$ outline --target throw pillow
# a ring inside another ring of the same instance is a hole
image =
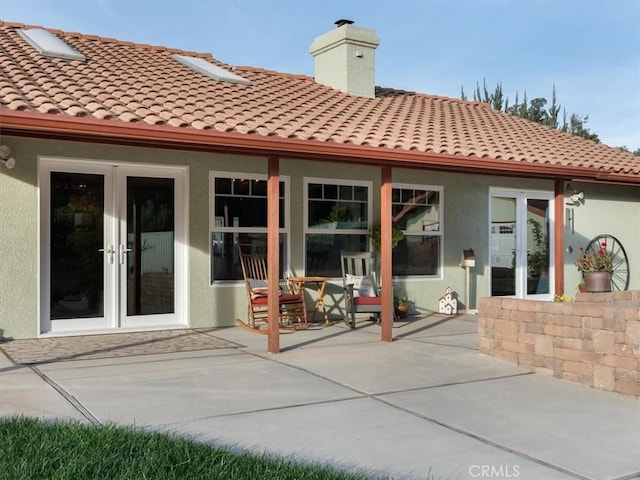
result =
[[[251,298],[254,299],[261,297],[266,297],[268,293],[268,285],[266,280],[248,278],[249,287],[251,292]]]
[[[353,284],[354,297],[377,297],[372,276],[360,276],[356,275],[346,274],[346,283]]]

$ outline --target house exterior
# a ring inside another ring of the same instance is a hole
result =
[[[450,286],[463,310],[474,309],[480,296],[551,299],[554,293],[574,293],[581,278],[573,265],[581,247],[600,234],[611,234],[623,245],[629,266],[627,289],[640,289],[640,161],[631,154],[495,111],[485,104],[374,86],[376,33],[345,22],[312,41],[310,50],[316,61],[315,78],[248,67],[231,67],[207,55],[13,23],[0,22],[0,124],[1,130],[0,201],[0,333],[5,339],[160,328],[231,326],[236,318],[246,318],[246,300],[235,244],[269,243],[274,266],[270,274],[322,275],[336,279],[328,284],[325,299],[331,318],[343,316],[339,250],[369,250],[369,228],[382,224],[381,277],[410,299],[416,313],[438,310],[441,293]],[[459,265],[462,250],[475,251],[469,298],[465,298],[465,269]],[[403,230],[406,237],[392,252],[390,246],[391,224]],[[388,316],[383,316],[383,339],[390,340],[391,296]]]

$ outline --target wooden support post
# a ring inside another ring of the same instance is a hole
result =
[[[555,187],[554,212],[555,219],[554,224],[554,269],[555,295],[562,295],[564,292],[564,208],[564,180],[555,180]]]
[[[393,310],[392,269],[392,169],[389,165],[381,168],[381,191],[380,202],[381,230],[380,267],[380,282],[382,287],[381,296],[381,303],[382,307],[381,318],[381,341],[386,342],[392,342]]]
[[[280,277],[279,266],[279,185],[280,181],[279,174],[279,157],[269,157],[268,162],[267,197],[267,205],[268,209],[267,220],[267,267],[268,289],[268,301],[267,305],[268,313],[268,353],[280,353],[279,340],[279,281]]]

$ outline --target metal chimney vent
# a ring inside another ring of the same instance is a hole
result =
[[[355,23],[351,20],[345,19],[341,19],[335,22],[334,23],[338,26],[336,27],[340,27],[344,25],[349,25]]]

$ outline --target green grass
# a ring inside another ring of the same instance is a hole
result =
[[[108,425],[99,427],[67,422],[50,422],[24,417],[0,418],[0,479],[109,479],[162,479],[272,479],[276,480],[297,479],[340,479],[351,480],[368,478],[365,473],[348,474],[328,466],[303,464],[299,462],[265,455],[256,455],[208,445],[167,434],[147,432],[131,427]]]

